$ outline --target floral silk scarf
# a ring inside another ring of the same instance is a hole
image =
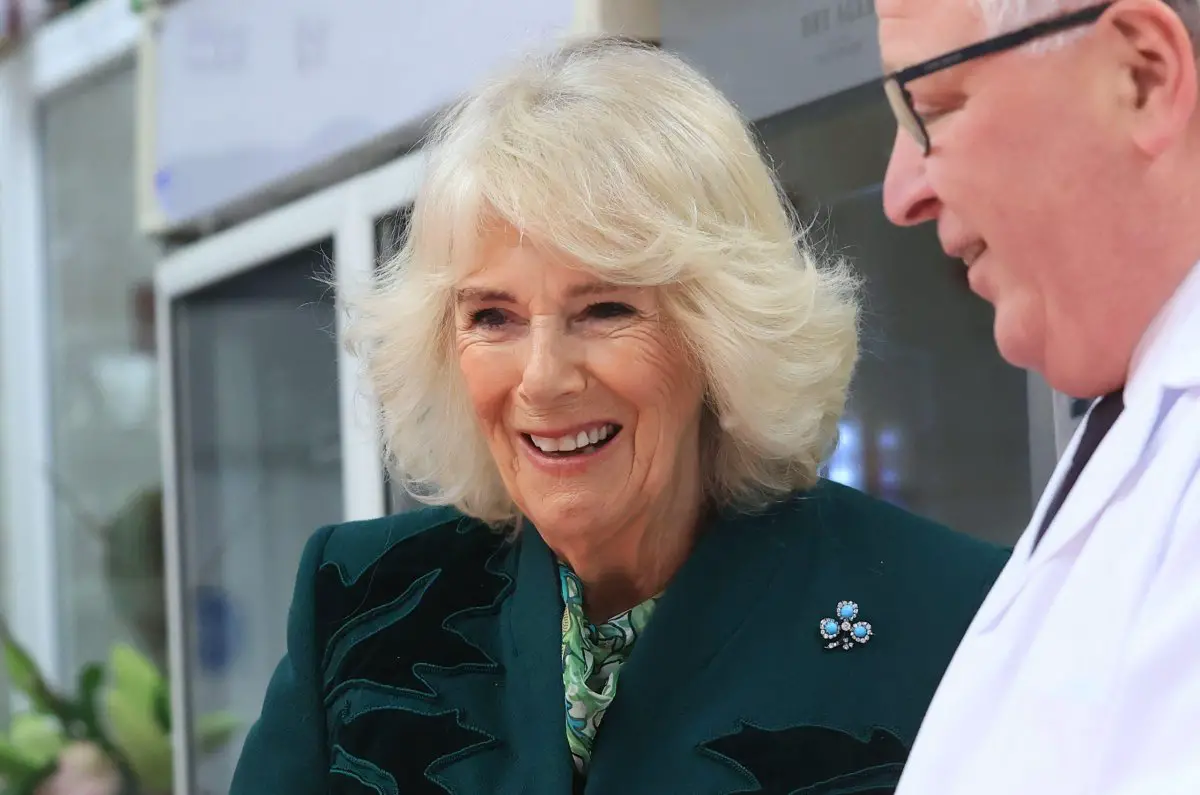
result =
[[[634,644],[641,635],[650,618],[659,597],[653,597],[600,625],[591,624],[584,613],[582,583],[566,565],[559,563],[564,609],[562,624],[562,664],[565,693],[566,735],[576,770],[586,775],[597,730],[606,711],[615,696],[620,669],[631,653]]]

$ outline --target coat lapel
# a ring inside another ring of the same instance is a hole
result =
[[[1050,560],[1083,530],[1092,525],[1098,514],[1123,493],[1123,485],[1135,468],[1144,464],[1152,438],[1161,418],[1170,388],[1186,388],[1200,378],[1200,357],[1195,354],[1196,333],[1200,328],[1200,316],[1194,311],[1200,296],[1200,265],[1196,265],[1152,323],[1135,353],[1125,393],[1126,409],[1107,435],[1065,501],[1058,517],[1048,530],[1042,545],[1034,552],[1033,565]]]
[[[1145,448],[1155,427],[1160,406],[1158,400],[1142,400],[1129,405],[1102,441],[1063,503],[1059,513],[1052,522],[1039,546],[1032,551],[1030,562],[1031,574],[1077,538],[1116,497],[1120,496],[1124,482],[1141,460],[1139,453]]]
[[[564,690],[561,662],[561,642],[562,605],[556,560],[534,527],[527,521],[519,539],[517,574],[508,630],[515,674],[507,679],[519,696],[509,700],[512,710],[512,740],[517,752],[512,755],[521,764],[531,765],[523,774],[524,781],[538,782],[538,791],[565,793],[571,792],[574,772],[566,739]]]
[[[1139,400],[1130,404],[1104,438],[1078,479],[1037,547],[1033,543],[1044,516],[1059,489],[1073,458],[1086,424],[1081,423],[1041,498],[1033,517],[1015,548],[1010,562],[997,581],[979,611],[971,630],[985,632],[995,627],[1009,607],[1039,570],[1092,525],[1098,516],[1121,492],[1124,483],[1139,463],[1138,451],[1144,449],[1155,427],[1160,405],[1156,400]]]
[[[604,719],[609,726],[622,703],[649,703],[649,695],[662,706],[662,686],[670,681],[687,682],[695,672],[704,669],[729,642],[753,611],[779,570],[781,555],[771,553],[772,547],[781,547],[780,529],[770,519],[761,526],[747,527],[743,516],[727,515],[715,518],[700,537],[692,554],[667,588],[644,635],[639,639],[637,649],[623,668],[620,681],[621,699],[616,700]]]
[[[712,695],[697,696],[693,684],[726,646],[737,642],[738,629],[756,612],[780,572],[785,556],[778,553],[786,544],[784,534],[794,529],[794,520],[786,525],[769,514],[749,521],[729,513],[711,521],[684,566],[670,582],[632,656],[620,672],[619,695],[608,710],[598,736],[588,780],[588,791],[617,792],[631,755],[655,744],[654,733],[669,723],[671,715],[681,713],[680,701]],[[809,579],[808,572],[792,571],[797,578]]]

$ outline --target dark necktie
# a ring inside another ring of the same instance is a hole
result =
[[[1055,496],[1044,517],[1034,542],[1035,549],[1086,465],[1107,433],[1123,410],[1123,389],[1104,395],[1097,403],[1087,418],[1084,430],[1070,466]]]

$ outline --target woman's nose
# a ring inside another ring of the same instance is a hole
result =
[[[585,380],[579,360],[578,341],[571,339],[557,319],[545,318],[535,318],[531,324],[526,359],[520,389],[521,395],[533,405],[547,405],[583,391]]]

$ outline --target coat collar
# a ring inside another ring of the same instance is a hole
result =
[[[1152,390],[1173,389],[1187,389],[1200,387],[1200,356],[1196,353],[1200,334],[1200,263],[1196,263],[1148,328],[1135,352],[1131,366],[1127,392],[1132,392],[1132,400],[1138,400]]]
[[[1049,560],[1095,520],[1111,501],[1121,495],[1123,483],[1135,468],[1159,424],[1171,391],[1200,386],[1200,357],[1197,353],[1197,342],[1200,338],[1200,264],[1196,264],[1148,328],[1134,354],[1124,394],[1125,409],[1097,449],[1066,500],[1042,544],[1034,552],[1034,559]],[[1059,468],[1069,464],[1084,428],[1081,422],[1070,456],[1064,456]]]

